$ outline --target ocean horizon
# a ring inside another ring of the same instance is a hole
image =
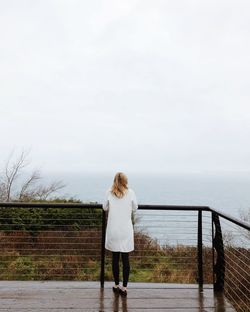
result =
[[[128,175],[128,185],[135,191],[137,198],[139,204],[185,205],[197,205],[208,206],[219,210],[236,217],[240,217],[240,211],[246,211],[250,209],[250,175],[246,174],[224,174],[219,175],[207,174],[145,174],[136,173]],[[95,202],[102,203],[105,192],[112,184],[113,178],[113,174],[101,173],[47,173],[45,178],[52,180],[56,179],[64,181],[65,187],[60,191],[59,195],[68,198],[73,198],[78,199],[84,202]]]

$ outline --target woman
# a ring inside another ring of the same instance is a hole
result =
[[[128,188],[128,181],[126,175],[119,171],[115,176],[111,189],[107,190],[103,205],[103,209],[109,212],[108,215],[105,244],[105,249],[112,251],[112,268],[115,284],[113,287],[113,291],[122,295],[127,296],[127,285],[129,277],[130,268],[129,259],[129,252],[134,251],[134,234],[132,220],[132,216],[136,211],[138,207],[137,200],[134,191],[130,188]],[[119,285],[119,262],[120,256],[121,254],[123,269],[123,282],[122,289]]]

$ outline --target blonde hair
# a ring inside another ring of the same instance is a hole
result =
[[[125,174],[121,172],[117,172],[119,173],[116,173],[111,190],[111,193],[115,195],[116,197],[121,198],[123,197],[128,188],[128,180]]]

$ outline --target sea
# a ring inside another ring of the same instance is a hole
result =
[[[139,204],[176,205],[199,205],[211,207],[234,217],[240,219],[250,211],[250,174],[180,174],[132,173],[128,175],[128,185],[135,191],[137,198]],[[172,212],[152,211],[139,211],[138,216],[137,229],[143,231],[161,243],[190,244],[197,241],[197,212],[192,213],[171,211]],[[95,202],[102,203],[106,190],[112,185],[113,179],[113,173],[58,173],[53,175],[53,179],[61,180],[65,183],[65,187],[60,193],[63,197],[79,199],[85,202]],[[242,236],[238,226],[229,224],[231,223],[223,219],[226,231],[230,231],[230,236]],[[204,233],[207,229],[207,237],[211,236],[211,216],[205,213],[203,218],[204,224]]]
[[[208,206],[222,211],[235,217],[239,217],[241,211],[250,209],[250,174],[228,174],[222,175],[184,174],[131,174],[128,177],[129,186],[135,191],[137,198],[139,204],[185,205],[197,205]],[[64,189],[59,193],[66,197],[72,197],[87,202],[102,202],[104,197],[105,191],[112,185],[113,179],[113,174],[81,173],[54,173],[46,177],[55,179],[62,180],[65,185]]]

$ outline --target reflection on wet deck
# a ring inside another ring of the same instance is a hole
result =
[[[99,282],[49,281],[44,282],[36,281],[0,281],[0,312],[6,311],[11,312],[23,311],[28,312],[53,311],[62,312],[71,311],[75,312],[94,311],[155,311],[159,312],[164,311],[176,311],[180,312],[195,311],[207,311],[230,312],[235,311],[225,298],[220,295],[215,295],[211,285],[205,285],[203,292],[199,291],[198,285],[147,283],[129,283],[128,295],[127,299],[113,293],[111,288],[113,283],[109,282],[105,282],[105,288],[101,290]]]

